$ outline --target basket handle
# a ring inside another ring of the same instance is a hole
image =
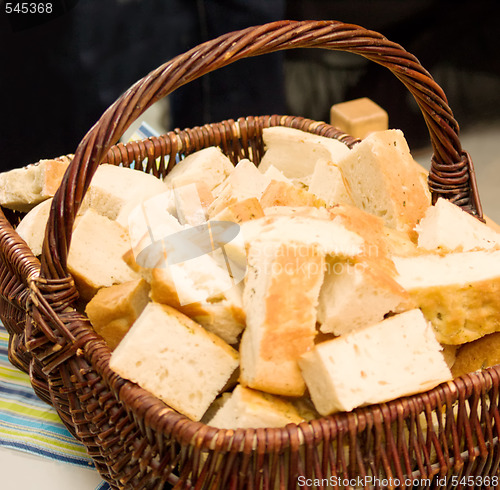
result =
[[[444,92],[414,56],[379,33],[358,26],[335,21],[280,21],[229,33],[200,45],[164,64],[136,83],[110,106],[82,140],[53,200],[42,251],[41,277],[45,279],[67,279],[67,259],[75,217],[93,175],[112,145],[116,143],[130,125],[147,109],[157,101],[183,85],[203,75],[241,59],[293,48],[321,48],[355,53],[387,68],[402,82],[415,98],[427,125],[434,154],[432,158],[429,184],[434,201],[441,195],[457,203],[474,215],[483,218],[475,181],[475,176],[471,158],[461,148],[458,125],[448,104]]]

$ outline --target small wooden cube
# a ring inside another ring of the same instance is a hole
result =
[[[352,136],[362,139],[372,132],[386,130],[388,129],[388,116],[387,112],[369,98],[362,98],[333,105],[330,111],[330,124]]]

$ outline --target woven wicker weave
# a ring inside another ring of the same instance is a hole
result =
[[[500,366],[465,376],[421,394],[280,429],[219,430],[188,420],[136,385],[117,376],[109,368],[110,349],[91,329],[88,319],[75,308],[78,294],[65,266],[75,216],[95,170],[101,162],[130,166],[134,162],[144,162],[141,170],[164,177],[177,158],[211,145],[219,145],[234,163],[245,157],[258,163],[263,151],[262,127],[283,125],[339,139],[352,147],[358,141],[326,124],[292,116],[261,116],[217,123],[128,144],[113,146],[130,124],[157,100],[195,78],[240,59],[283,49],[314,47],[354,52],[388,68],[411,91],[423,114],[434,151],[429,183],[434,199],[442,195],[482,219],[471,158],[461,149],[458,126],[441,89],[413,56],[378,33],[334,21],[284,21],[231,33],[202,45],[166,63],[129,89],[102,117],[83,139],[54,199],[41,260],[36,259],[0,210],[0,310],[2,319],[10,334],[10,358],[13,364],[30,374],[35,393],[54,406],[71,432],[85,444],[99,471],[113,488],[159,489],[168,483],[179,489],[297,488],[304,478],[356,478],[367,487],[383,487],[383,478],[399,480],[450,476],[473,477],[497,475],[500,458],[498,439],[500,423],[499,398]],[[371,486],[367,477],[379,479]],[[485,479],[482,486],[487,489],[490,483]]]

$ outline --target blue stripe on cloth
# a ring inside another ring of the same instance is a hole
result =
[[[103,482],[95,489],[98,490],[110,490],[111,488],[107,482]]]
[[[15,387],[12,383],[8,384],[0,380],[0,397],[7,399],[17,400],[21,399],[30,401],[33,404],[39,404],[40,407],[44,406],[44,402],[38,398],[36,394],[28,389],[23,387]]]
[[[144,138],[149,138],[154,136],[158,136],[158,132],[154,129],[146,122],[143,121],[140,126],[138,130],[138,133]]]
[[[8,359],[8,334],[0,322],[0,446],[40,456],[49,459],[85,468],[93,467],[92,461],[86,452],[85,447],[71,435],[59,418],[55,410],[37,397],[30,384],[29,376],[13,367]],[[107,490],[111,487],[103,481],[95,490]]]
[[[35,448],[29,444],[21,443],[23,442],[5,440],[2,436],[0,439],[0,446],[3,447],[17,450],[31,454],[34,454],[45,457],[52,460],[56,460],[60,462],[72,464],[81,467],[89,468],[93,467],[93,463],[87,459],[78,458],[57,454],[52,451],[41,448]]]
[[[60,422],[48,420],[29,418],[23,413],[20,414],[14,411],[18,406],[17,404],[12,404],[11,408],[6,404],[7,409],[0,409],[0,417],[3,423],[13,429],[21,430],[23,429],[28,433],[32,432],[37,434],[41,434],[47,437],[51,437],[58,441],[74,443],[74,438]]]

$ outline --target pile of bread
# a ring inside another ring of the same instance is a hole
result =
[[[500,276],[500,234],[493,224],[484,224],[443,198],[432,207],[425,171],[413,159],[401,130],[374,132],[352,149],[337,141],[286,127],[264,128],[265,153],[258,167],[249,160],[241,160],[235,167],[217,147],[206,148],[181,159],[163,180],[137,170],[103,164],[97,170],[76,219],[67,265],[78,286],[84,308],[92,324],[112,349],[111,367],[123,377],[133,381],[191,419],[221,428],[276,427],[425,391],[456,376],[500,362]],[[0,204],[26,213],[16,230],[36,255],[40,255],[51,198],[69,162],[63,159],[46,161],[0,175]]]

